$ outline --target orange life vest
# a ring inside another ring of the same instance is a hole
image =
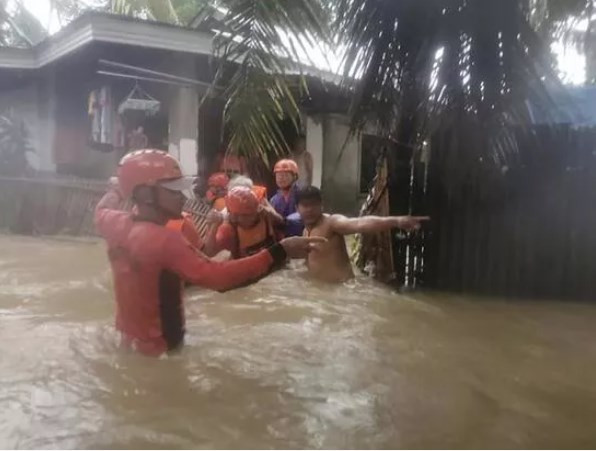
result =
[[[241,258],[249,256],[275,244],[278,240],[277,236],[269,218],[261,217],[258,223],[253,227],[249,229],[244,229],[237,226],[233,227],[236,233],[236,247],[235,258]]]
[[[203,246],[199,233],[195,226],[190,214],[183,212],[181,219],[170,220],[166,225],[167,228],[178,231],[188,240],[190,244],[197,249],[201,249]]]
[[[263,186],[255,185],[254,185],[252,189],[259,201],[263,201],[262,200],[267,198],[267,188]]]

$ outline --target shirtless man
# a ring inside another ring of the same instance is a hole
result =
[[[296,197],[298,211],[305,225],[304,236],[309,237],[325,237],[329,241],[319,245],[308,256],[306,262],[310,273],[315,277],[328,282],[339,283],[354,277],[345,242],[344,235],[363,233],[375,233],[397,228],[409,231],[419,230],[421,223],[428,220],[428,217],[414,217],[410,216],[390,217],[367,216],[355,218],[348,218],[342,215],[329,215],[323,213],[321,192],[318,188],[310,186],[299,190]]]

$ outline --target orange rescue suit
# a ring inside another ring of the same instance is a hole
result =
[[[180,232],[187,240],[192,246],[199,250],[203,248],[203,243],[197,230],[190,214],[183,212],[182,214],[182,218],[169,221],[166,225],[167,228]]]

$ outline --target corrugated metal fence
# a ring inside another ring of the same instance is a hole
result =
[[[390,214],[423,214],[431,216],[431,221],[422,233],[405,237],[392,233],[392,263],[394,279],[399,285],[420,286],[441,290],[513,297],[588,300],[596,300],[596,130],[561,127],[536,127],[531,134],[525,133],[518,137],[519,149],[516,164],[496,171],[492,168],[483,173],[481,165],[457,184],[450,183],[443,158],[446,151],[441,144],[450,140],[449,135],[433,141],[429,166],[410,158],[411,153],[393,159],[387,182],[383,176],[377,177],[377,192],[387,187]],[[383,204],[370,203],[367,213],[386,213]]]
[[[36,177],[27,178],[19,177],[0,177],[0,229],[22,234],[41,235],[55,235],[94,236],[93,214],[96,205],[106,191],[108,183],[99,181],[54,175],[41,175]],[[200,232],[204,234],[206,226],[205,217],[211,208],[205,203],[198,200],[189,200],[184,209],[191,213]],[[130,204],[123,205],[122,209],[130,209]]]
[[[532,139],[520,138],[520,162],[516,167],[506,168],[498,179],[464,184],[453,192],[445,184],[440,172],[440,158],[436,158],[429,168],[428,194],[425,199],[425,208],[433,219],[425,242],[423,284],[430,287],[461,292],[472,292],[510,296],[562,299],[596,300],[596,132],[591,129],[578,130],[562,127],[556,130],[538,127]],[[433,151],[440,156],[441,149],[439,142]]]

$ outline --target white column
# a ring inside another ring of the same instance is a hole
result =
[[[169,114],[169,152],[180,160],[184,175],[197,175],[197,159],[198,123],[198,93],[195,88],[179,87],[174,87],[169,91],[172,93],[171,98]]]
[[[39,128],[39,143],[38,154],[40,161],[40,169],[46,171],[55,172],[56,168],[55,155],[56,114],[57,106],[56,79],[55,68],[51,68],[48,77],[39,82],[37,96]]]
[[[323,121],[317,121],[310,116],[307,116],[306,121],[306,150],[312,155],[313,161],[313,175],[312,184],[317,187],[321,188],[323,165],[323,144],[324,140],[323,129]]]

